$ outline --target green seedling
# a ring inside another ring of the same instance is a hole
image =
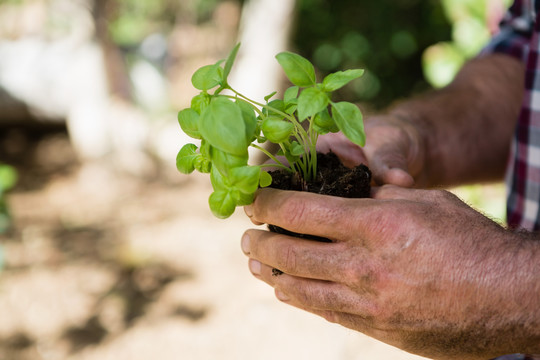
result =
[[[265,97],[263,102],[257,102],[240,93],[229,85],[228,78],[239,49],[240,43],[231,51],[227,59],[198,69],[191,78],[193,86],[202,92],[192,99],[190,107],[179,111],[178,118],[181,129],[189,136],[200,141],[200,146],[189,144],[182,147],[176,159],[178,171],[188,174],[196,170],[202,173],[209,173],[214,192],[210,195],[209,204],[214,215],[220,218],[227,218],[233,213],[236,207],[252,204],[257,188],[271,185],[272,177],[265,169],[269,167],[284,169],[299,176],[304,183],[315,179],[317,172],[316,144],[319,135],[340,131],[353,143],[364,146],[365,138],[362,115],[357,106],[349,102],[333,102],[330,94],[363,75],[363,70],[357,69],[336,72],[326,76],[321,83],[317,82],[314,66],[302,56],[289,52],[280,52],[276,58],[293,85],[284,92],[282,100],[275,98],[276,91]],[[273,164],[249,165],[249,146],[258,149],[272,160]],[[267,141],[280,146],[276,157],[262,146]],[[282,162],[279,157],[288,160]]]

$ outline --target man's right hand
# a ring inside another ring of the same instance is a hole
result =
[[[391,115],[383,115],[367,119],[365,123],[366,139],[366,146],[362,148],[351,142],[341,133],[331,133],[320,137],[318,141],[318,150],[322,152],[332,151],[340,158],[344,165],[351,167],[364,163],[371,169],[374,181],[377,185],[390,184],[406,187],[423,186],[422,175],[422,170],[424,163],[424,146],[416,129],[411,125]]]

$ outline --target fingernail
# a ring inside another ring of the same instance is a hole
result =
[[[279,290],[275,290],[275,294],[277,298],[281,301],[289,301],[290,299],[290,297],[286,295],[286,294]]]
[[[256,260],[250,259],[249,264],[249,268],[253,275],[260,275],[261,271],[261,264],[260,262]]]
[[[253,218],[253,212],[252,205],[246,205],[248,206],[244,206],[244,210],[246,215],[251,218],[252,216]]]
[[[246,233],[245,233],[242,238],[241,241],[241,247],[243,252],[247,255],[251,254],[250,253],[250,236]]]

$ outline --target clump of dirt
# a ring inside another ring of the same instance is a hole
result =
[[[317,153],[317,176],[315,180],[310,182],[303,181],[298,175],[298,173],[292,174],[284,170],[276,170],[269,173],[272,175],[272,183],[270,187],[282,190],[287,190],[306,191],[319,194],[349,198],[365,198],[369,197],[371,190],[371,172],[367,166],[362,164],[353,168],[349,168],[343,165],[335,153],[331,152],[325,154]],[[332,240],[324,237],[308,234],[300,234],[287,230],[275,225],[269,224],[268,229],[279,234],[288,235],[321,242],[332,242]],[[278,276],[284,273],[278,269],[272,269],[272,275]]]
[[[283,170],[276,170],[271,173],[273,181],[270,187],[285,190],[306,191],[326,195],[350,198],[366,198],[370,196],[371,186],[371,172],[367,166],[362,164],[353,168],[349,168],[345,167],[334,153],[330,152],[325,154],[319,153],[317,158],[318,164],[318,171],[316,179],[311,182],[305,182],[296,175]],[[330,239],[309,234],[299,234],[271,224],[268,226],[269,230],[279,233],[322,242],[331,242]],[[283,272],[277,269],[273,269],[273,275],[279,275]]]
[[[318,153],[317,160],[317,176],[315,180],[310,182],[305,183],[298,177],[286,171],[276,170],[271,172],[273,181],[270,187],[283,190],[287,190],[306,191],[321,194],[349,198],[364,198],[370,196],[371,185],[371,172],[367,166],[362,164],[353,168],[349,168],[343,165],[335,153],[331,152],[327,153]]]

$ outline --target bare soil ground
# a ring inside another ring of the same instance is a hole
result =
[[[3,131],[0,135],[0,161],[17,166],[20,178],[17,187],[7,195],[13,218],[13,229],[0,236],[0,360],[68,359],[131,360],[145,359],[228,360],[302,359],[321,360],[387,359],[400,360],[419,358],[280,303],[274,297],[272,289],[254,279],[249,272],[239,244],[243,231],[252,225],[240,210],[227,221],[213,218],[206,205],[210,189],[207,177],[183,176],[175,171],[174,164],[145,179],[122,174],[106,163],[79,164],[63,129],[45,132],[18,130]]]

